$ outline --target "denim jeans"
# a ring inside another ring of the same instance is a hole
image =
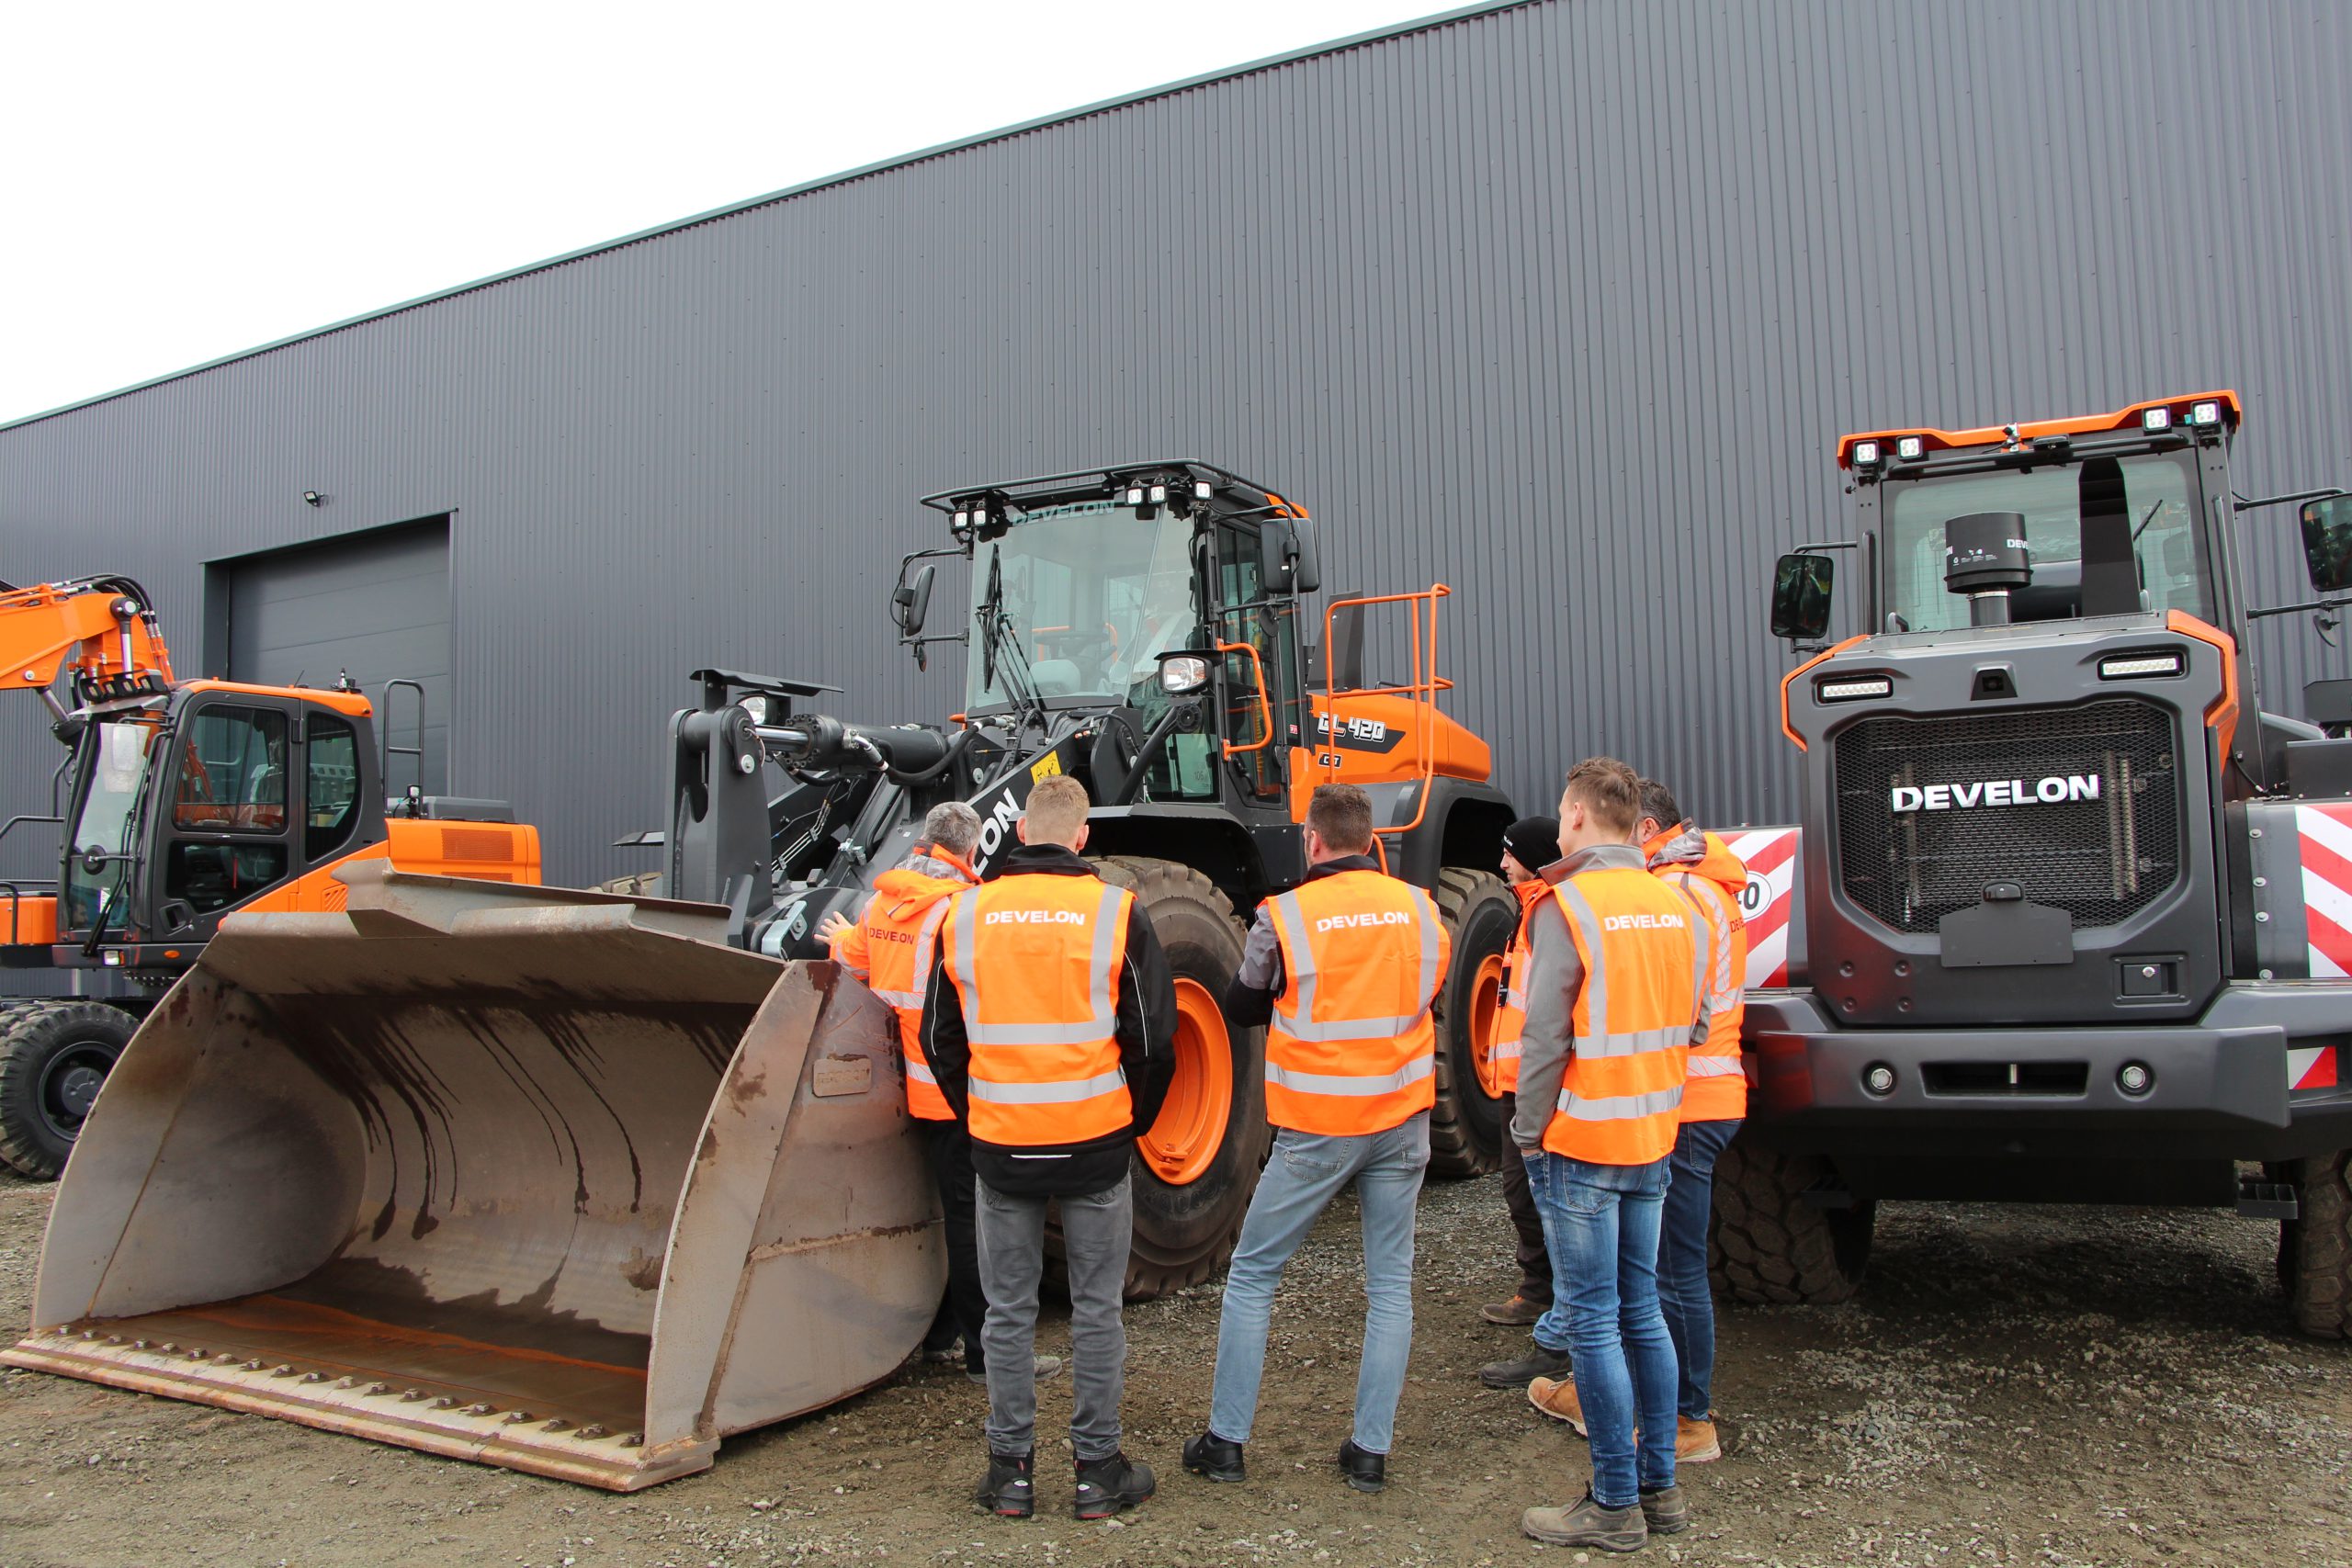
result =
[[[1633,1506],[1642,1490],[1669,1486],[1675,1476],[1677,1371],[1674,1348],[1657,1300],[1657,1264],[1669,1159],[1634,1168],[1589,1164],[1538,1149],[1525,1154],[1531,1187],[1544,1223],[1555,1270],[1555,1306],[1538,1327],[1538,1338],[1564,1304],[1576,1386],[1589,1436],[1595,1499],[1608,1508]]]
[[[1679,1362],[1679,1414],[1693,1420],[1706,1420],[1712,1412],[1712,1373],[1714,1358],[1714,1320],[1708,1269],[1708,1236],[1715,1162],[1743,1124],[1739,1119],[1683,1123],[1670,1158],[1671,1180],[1664,1201],[1657,1292]]]
[[[986,1432],[992,1453],[1028,1454],[1034,1450],[1036,1408],[1034,1352],[1047,1202],[1058,1202],[1071,1311],[1073,1413],[1069,1430],[1075,1454],[1080,1461],[1106,1458],[1121,1450],[1120,1412],[1125,1348],[1122,1314],[1125,1280],[1132,1237],[1132,1178],[1124,1175],[1115,1186],[1094,1194],[1051,1199],[1005,1194],[976,1179],[978,1267],[988,1303],[983,1334],[989,1405]]]
[[[1363,1136],[1326,1136],[1278,1128],[1272,1154],[1249,1207],[1227,1276],[1222,1308],[1210,1422],[1211,1432],[1232,1442],[1248,1442],[1261,1384],[1272,1299],[1283,1271],[1325,1208],[1352,1179],[1359,1197],[1367,1305],[1354,1407],[1353,1441],[1375,1455],[1388,1452],[1405,1380],[1412,1330],[1412,1280],[1417,1200],[1430,1157],[1429,1112],[1423,1111],[1387,1132]]]

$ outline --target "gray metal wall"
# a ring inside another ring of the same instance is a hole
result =
[[[890,645],[882,606],[899,553],[939,539],[911,497],[946,484],[1138,455],[1199,455],[1274,484],[1324,518],[1334,587],[1453,584],[1445,639],[1461,716],[1494,740],[1505,784],[1532,807],[1577,755],[1610,750],[1665,775],[1712,821],[1786,818],[1794,804],[1761,610],[1772,556],[1843,528],[1835,436],[1894,422],[1969,424],[2113,408],[2143,396],[2232,384],[2249,404],[2238,472],[2249,490],[2352,477],[2346,257],[2352,253],[2352,8],[2331,3],[1871,4],[1555,0],[1376,40],[937,156],[430,303],[0,433],[0,578],[120,569],[147,579],[194,662],[203,560],[449,512],[457,673],[451,788],[509,796],[548,826],[550,875],[586,880],[628,865],[605,840],[653,820],[659,728],[694,665],[710,661],[840,682],[851,716],[937,716],[957,705],[958,661],[920,679]],[[2342,666],[2300,624],[2263,635],[2273,694]],[[0,716],[7,786],[30,791],[50,753],[26,701]],[[2296,591],[2278,513],[2246,525],[2266,595]]]

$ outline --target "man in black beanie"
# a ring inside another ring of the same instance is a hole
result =
[[[1523,1024],[1527,910],[1548,890],[1540,872],[1560,858],[1557,819],[1536,816],[1514,822],[1504,833],[1500,871],[1521,903],[1521,921],[1510,948],[1490,1058],[1505,1128],[1515,1115],[1521,1028]],[[1479,1314],[1486,1322],[1507,1326],[1527,1326],[1536,1322],[1554,1303],[1553,1274],[1540,1219],[1530,1190],[1525,1166],[1514,1149],[1506,1149],[1501,1170],[1506,1204],[1517,1235],[1516,1258],[1521,1280],[1509,1301],[1483,1305]]]

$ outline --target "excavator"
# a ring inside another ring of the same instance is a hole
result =
[[[25,587],[0,583],[0,671],[47,705],[66,754],[51,776],[48,811],[9,816],[0,836],[57,829],[62,840],[56,877],[0,881],[0,1161],[23,1175],[47,1179],[62,1170],[107,1077],[137,1026],[232,912],[338,908],[345,889],[331,874],[354,861],[389,857],[409,869],[503,881],[537,882],[540,867],[537,829],[512,822],[503,803],[410,795],[388,803],[371,702],[346,681],[332,690],[177,679],[148,592],[125,576],[99,576]]]
[[[232,913],[132,1041],[96,1105],[58,1194],[27,1336],[0,1360],[628,1492],[709,1466],[722,1437],[834,1403],[888,1376],[921,1341],[946,1275],[938,1213],[904,1108],[903,1066],[888,1008],[824,956],[812,933],[827,910],[854,908],[941,800],[967,800],[984,820],[978,864],[1003,854],[1030,789],[1059,773],[1091,795],[1089,853],[1146,908],[1177,976],[1176,1086],[1135,1156],[1136,1236],[1126,1288],[1137,1299],[1207,1280],[1227,1260],[1268,1148],[1260,1032],[1229,1027],[1218,1003],[1243,952],[1243,912],[1306,876],[1303,808],[1317,783],[1358,782],[1373,795],[1385,863],[1430,890],[1453,930],[1453,962],[1439,1001],[1437,1153],[1455,1171],[1492,1165],[1500,1135],[1486,1059],[1516,903],[1491,873],[1511,816],[1482,742],[1439,710],[1437,613],[1449,590],[1329,596],[1314,620],[1315,523],[1277,491],[1208,463],[1171,459],[963,487],[925,498],[948,540],[902,559],[890,611],[919,666],[940,641],[967,644],[965,698],[946,724],[860,723],[812,709],[824,684],[706,668],[667,733],[660,896],[466,882],[379,859],[336,869],[341,907]],[[925,629],[942,564],[969,575],[967,626],[948,634]],[[1365,676],[1372,616],[1388,616],[1403,670]]]

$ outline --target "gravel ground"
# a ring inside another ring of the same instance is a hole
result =
[[[1368,1499],[1344,1488],[1329,1461],[1346,1429],[1359,1312],[1351,1207],[1329,1214],[1285,1281],[1248,1485],[1214,1487],[1180,1471],[1178,1445],[1204,1421],[1218,1308],[1214,1286],[1130,1312],[1128,1451],[1159,1469],[1162,1495],[1131,1519],[1081,1526],[1068,1518],[1069,1474],[1057,1446],[1041,1452],[1040,1518],[1024,1526],[975,1515],[966,1498],[981,1462],[982,1393],[957,1376],[918,1371],[827,1413],[727,1441],[715,1470],[628,1499],[246,1416],[17,1371],[0,1373],[0,1568],[187,1564],[744,1565],[852,1561],[1066,1564],[1480,1563],[1585,1560],[1519,1538],[1520,1509],[1577,1495],[1586,1472],[1584,1446],[1514,1394],[1480,1390],[1474,1370],[1521,1343],[1474,1313],[1508,1286],[1508,1228],[1490,1181],[1432,1186],[1424,1201],[1416,1351],[1387,1494]],[[1907,1205],[1883,1209],[1871,1280],[1859,1303],[1831,1310],[1727,1308],[1723,1315],[1717,1403],[1745,1427],[1739,1452],[1686,1472],[1696,1528],[1645,1554],[1681,1564],[2352,1563],[2352,1351],[2292,1335],[2272,1274],[2274,1228],[2204,1213]],[[24,1324],[50,1189],[0,1176],[0,1326]],[[1044,1429],[1067,1419],[1067,1379],[1046,1384]],[[1066,1322],[1050,1321],[1044,1348],[1067,1352]]]

